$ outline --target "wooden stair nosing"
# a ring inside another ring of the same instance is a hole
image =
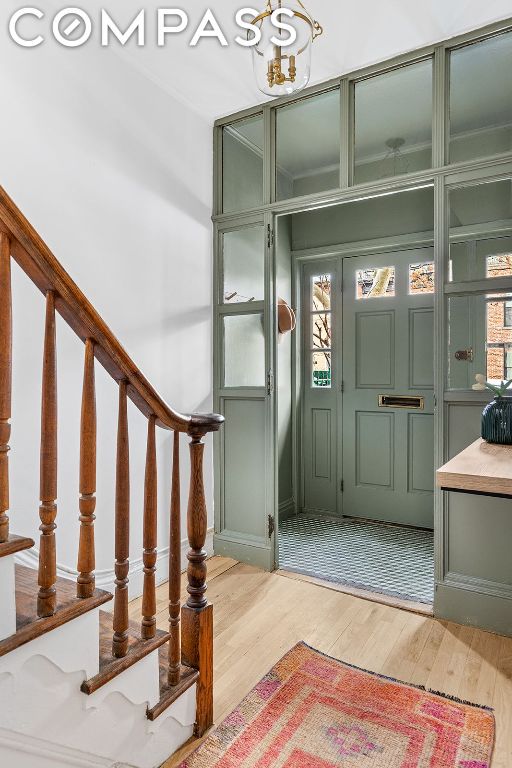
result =
[[[33,539],[12,534],[6,542],[0,543],[0,558],[2,558],[33,547],[35,543]]]
[[[96,590],[91,598],[76,598],[76,582],[59,576],[56,583],[57,599],[57,605],[55,614],[46,618],[38,618],[37,613],[38,576],[37,570],[16,564],[15,569],[16,599],[16,633],[0,641],[0,657],[52,630],[102,605],[112,599],[112,594],[101,590]]]
[[[199,674],[198,670],[188,666],[181,665],[180,674],[180,682],[174,686],[169,686],[167,679],[168,663],[167,647],[160,647],[159,652],[160,697],[158,703],[152,707],[147,709],[147,717],[150,721],[154,721],[198,680]]]
[[[99,670],[98,674],[82,683],[81,690],[85,694],[90,695],[140,660],[167,643],[170,638],[170,633],[157,629],[155,637],[149,640],[143,640],[140,635],[140,622],[130,621],[128,630],[129,640],[128,652],[126,656],[118,658],[112,656],[112,638],[113,634],[112,623],[113,618],[111,613],[100,611],[100,651]]]

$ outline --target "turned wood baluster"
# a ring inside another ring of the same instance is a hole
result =
[[[9,519],[7,513],[9,509],[9,472],[8,455],[11,426],[12,360],[12,305],[11,282],[10,240],[4,233],[0,232],[0,544],[9,540]]]
[[[180,680],[180,661],[181,657],[180,644],[180,617],[181,569],[181,519],[180,480],[179,432],[175,431],[173,445],[172,485],[171,494],[170,525],[169,570],[169,629],[170,633],[169,652],[168,681],[169,685],[177,685]]]
[[[37,612],[39,617],[47,617],[55,614],[56,604],[56,543],[55,536],[57,508],[56,502],[57,494],[57,389],[55,297],[53,290],[46,293],[46,316],[43,367],[42,390],[40,467],[40,495],[41,503],[39,510],[41,525],[38,582],[40,588],[37,601]]]
[[[96,500],[96,413],[94,347],[93,339],[87,339],[85,349],[81,420],[80,445],[80,482],[79,515],[80,527],[78,561],[77,598],[87,598],[93,595],[95,587],[95,551],[94,528]]]
[[[206,564],[207,554],[204,548],[207,531],[207,513],[204,489],[203,474],[203,463],[204,445],[202,441],[204,434],[199,433],[192,436],[190,448],[191,471],[189,497],[187,515],[187,524],[190,549],[187,555],[188,561],[187,575],[189,580],[187,590],[189,594],[187,606],[197,611],[207,606],[206,589],[206,582],[207,568]]]
[[[112,650],[114,657],[122,657],[127,654],[128,646],[128,585],[129,563],[129,518],[130,508],[129,455],[128,420],[127,415],[127,382],[122,380],[119,384],[119,408],[117,442],[116,494],[115,507],[115,590],[113,628],[114,632]]]
[[[144,578],[142,608],[142,616],[141,635],[143,639],[149,639],[154,637],[156,633],[156,585],[155,581],[157,554],[157,474],[155,428],[155,416],[151,415],[148,422],[147,450],[146,459],[144,499],[143,534],[143,564]]]

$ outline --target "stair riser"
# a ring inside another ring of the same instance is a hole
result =
[[[86,677],[96,675],[99,670],[99,607],[76,618],[72,621],[54,629],[21,646],[0,658],[0,675],[5,671],[14,676],[34,655],[39,655],[64,672],[83,672]]]
[[[0,603],[1,607],[0,616],[0,640],[10,636],[16,631],[16,617],[14,560],[15,554],[0,558]]]
[[[35,639],[0,658],[0,706],[3,727],[21,739],[35,740],[42,739],[54,750],[64,750],[64,759],[54,761],[54,767],[80,765],[75,754],[68,760],[66,750],[91,755],[91,765],[132,766],[136,768],[156,768],[193,735],[196,710],[196,685],[190,688],[153,723],[146,718],[147,707],[156,705],[159,698],[158,649],[142,659],[89,696],[79,691],[83,680],[98,673],[99,645],[99,609],[95,609],[52,631]],[[33,761],[31,754],[23,757],[22,768],[46,768],[46,757]],[[0,765],[14,765],[9,758],[9,744],[3,745],[0,733]]]

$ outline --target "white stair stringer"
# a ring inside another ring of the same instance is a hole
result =
[[[0,557],[0,604],[2,608],[0,612],[0,640],[4,639],[15,633],[16,629],[15,577],[15,554]]]
[[[36,750],[25,749],[18,768],[46,768],[52,752],[62,753],[62,760],[55,765],[81,765],[82,754],[91,757],[91,764],[111,767],[124,765],[136,768],[156,768],[192,736],[196,713],[196,685],[192,686],[152,723],[146,717],[147,706],[154,706],[159,698],[158,665],[158,650],[153,652],[133,665],[89,696],[80,691],[81,682],[98,673],[99,641],[99,609],[96,609],[24,645],[0,658],[0,708],[3,728],[12,735],[0,740],[0,766],[18,765],[10,757],[15,740],[43,740],[48,746],[50,756],[45,757]]]

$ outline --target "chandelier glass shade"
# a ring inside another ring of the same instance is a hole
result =
[[[324,32],[319,23],[313,19],[300,0],[291,0],[283,5],[283,0],[267,0],[266,8],[252,22],[261,31],[261,38],[258,44],[253,46],[253,67],[258,88],[267,95],[275,97],[292,94],[305,88],[309,82],[311,70],[311,49],[313,41]],[[290,29],[278,29],[275,23],[276,19],[281,23],[294,28],[296,35],[296,40],[289,45]],[[277,10],[288,9],[292,15],[274,15]],[[284,45],[278,45],[282,39]]]

